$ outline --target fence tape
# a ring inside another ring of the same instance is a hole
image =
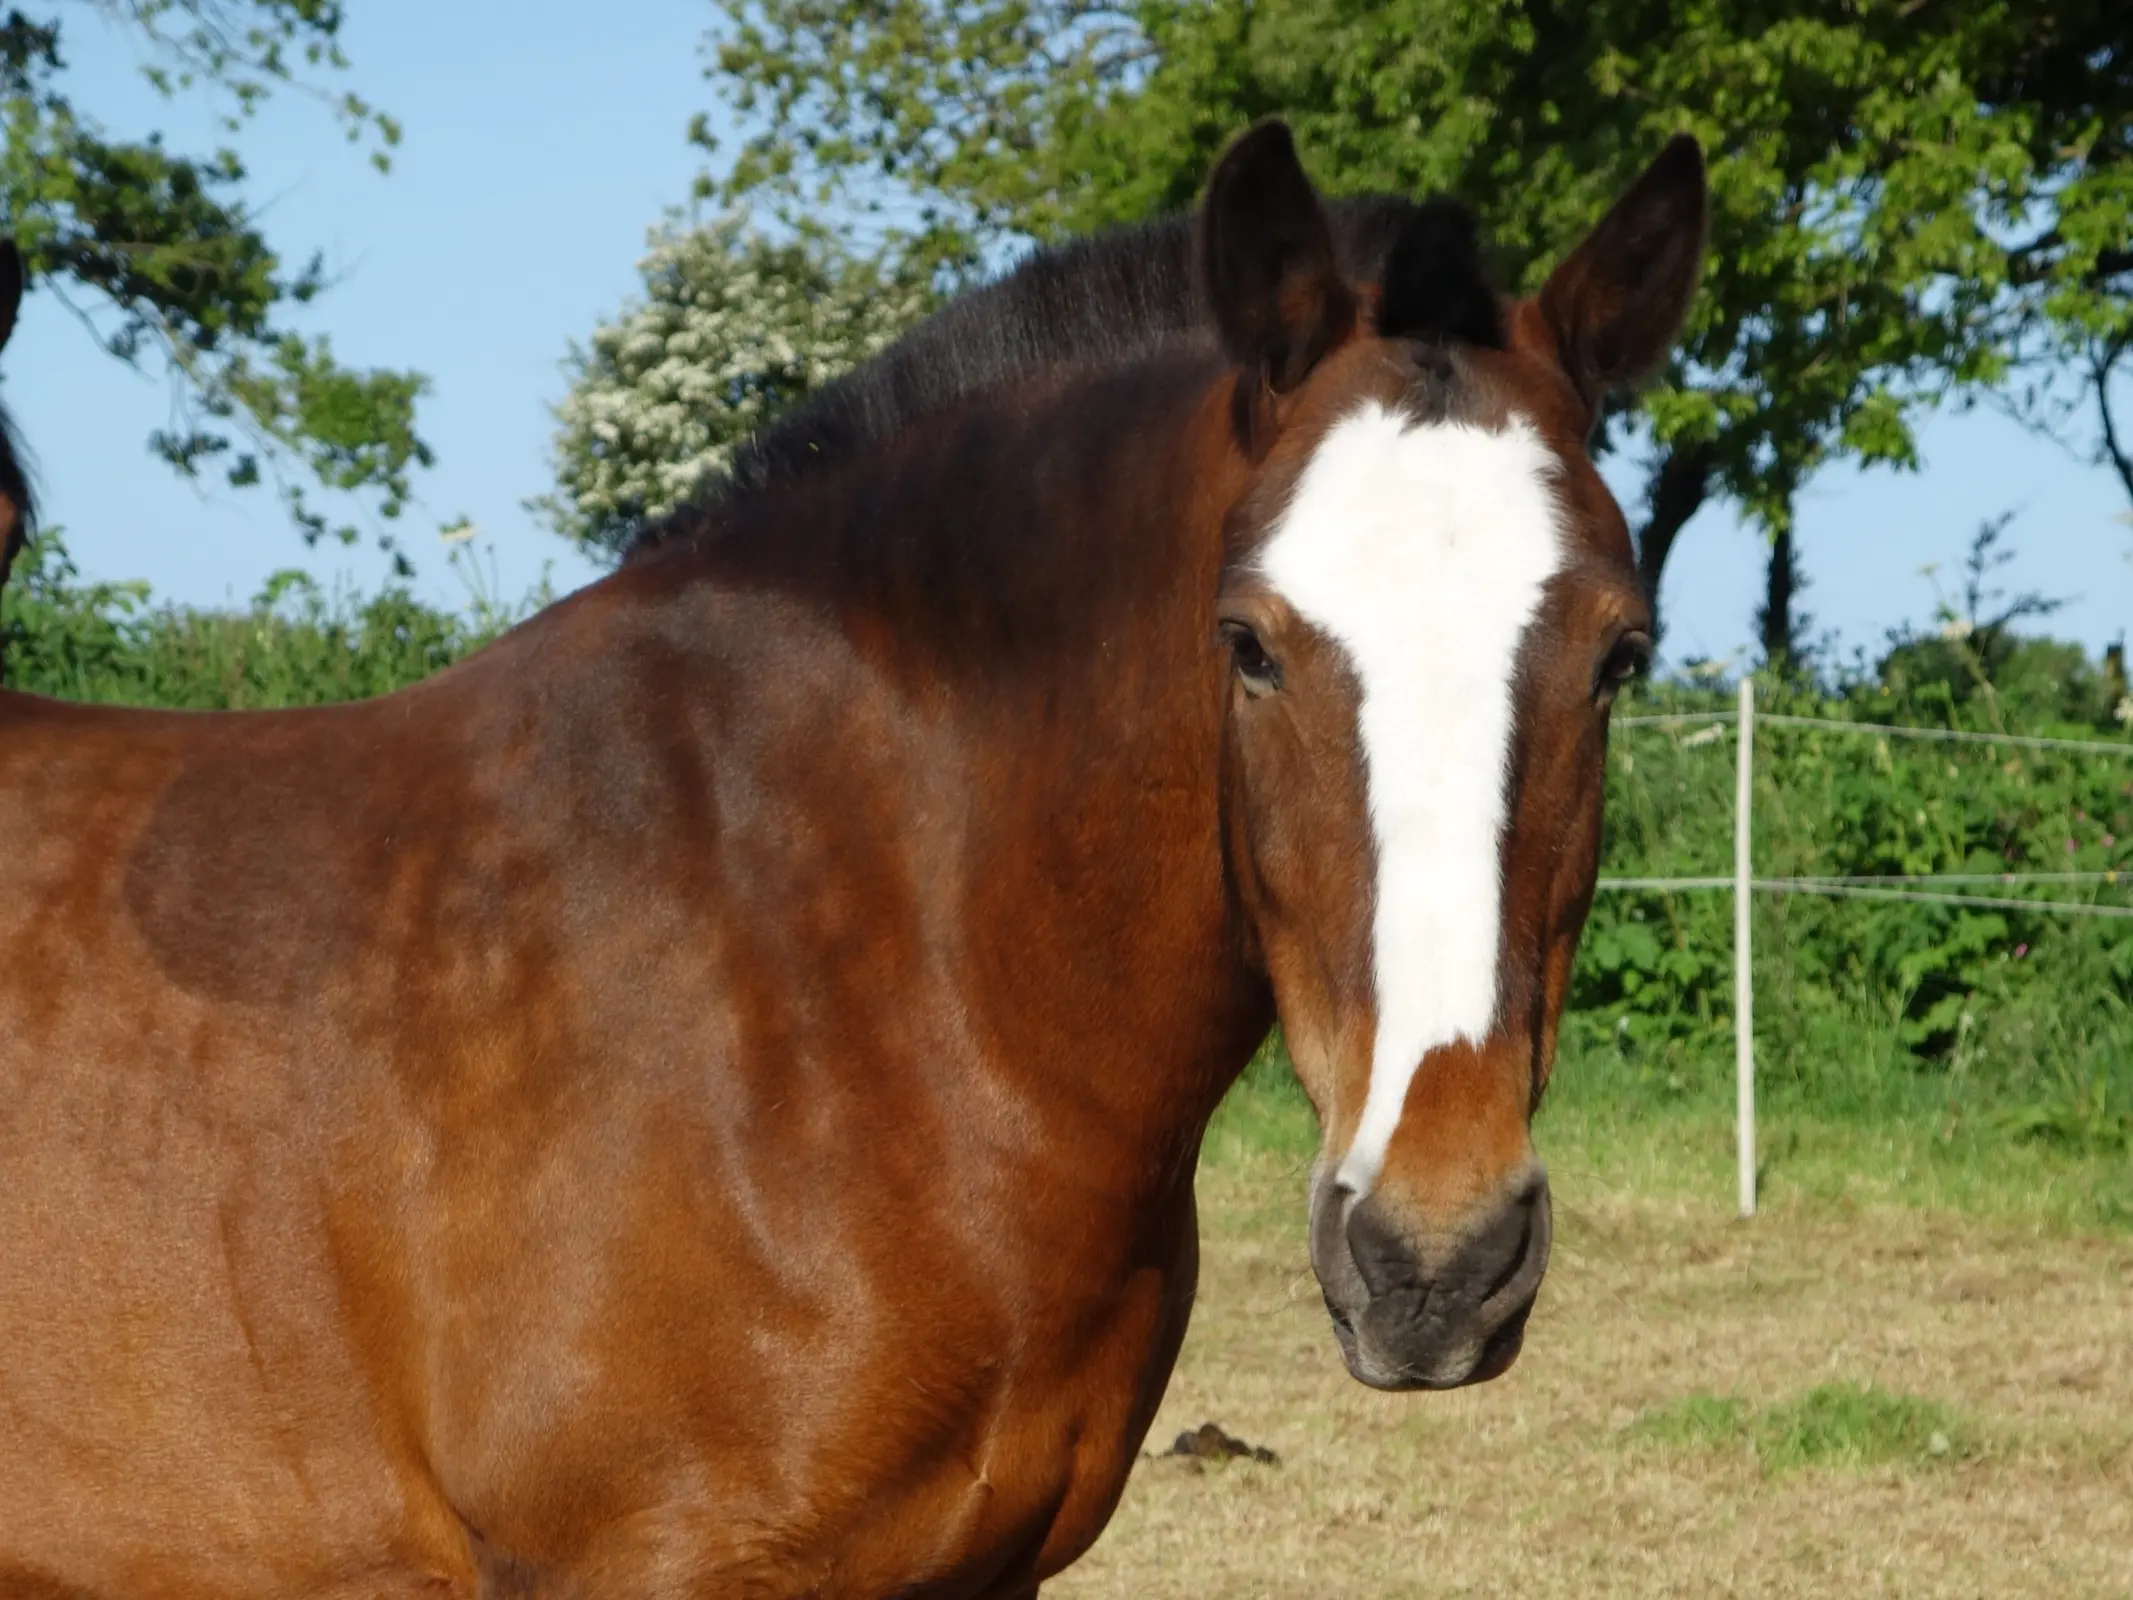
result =
[[[1871,878],[1754,878],[1749,886],[1756,891],[1890,900],[1934,904],[2133,919],[2133,906],[1932,892],[1873,886],[1882,880]],[[1736,880],[1730,877],[1690,877],[1682,878],[1601,878],[1595,888],[1608,890],[1657,892],[1734,889]],[[1931,877],[1893,877],[1891,882],[1932,882]],[[1975,875],[1982,881],[2007,881],[2000,875]],[[2041,881],[2052,881],[2051,875],[2038,875]]]
[[[2133,758],[2133,741],[2086,740],[2045,736],[2014,735],[1757,712],[1756,723],[1844,732],[1874,733],[1882,736],[1930,741],[2092,752]],[[1613,720],[1616,727],[1651,727],[1727,723],[1737,721],[1736,711],[1708,712],[1626,717]]]

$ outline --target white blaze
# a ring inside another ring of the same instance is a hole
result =
[[[1415,1073],[1425,1054],[1460,1038],[1480,1042],[1494,1018],[1501,919],[1501,857],[1514,717],[1514,675],[1522,638],[1563,555],[1553,457],[1530,427],[1518,421],[1499,431],[1458,423],[1416,424],[1371,402],[1331,428],[1302,475],[1288,510],[1260,556],[1261,572],[1298,614],[1345,649],[1361,688],[1359,726],[1378,869],[1373,934],[1377,1023],[1366,1104],[1338,1177],[1360,1197],[1374,1185]]]

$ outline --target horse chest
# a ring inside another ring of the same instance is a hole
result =
[[[657,1575],[690,1575],[675,1591],[784,1596],[924,1596],[947,1600],[1023,1595],[1088,1549],[1114,1509],[1181,1342],[1196,1268],[1189,1211],[1142,1265],[1111,1277],[1103,1293],[1031,1297],[1025,1317],[1003,1325],[988,1315],[912,1323],[888,1338],[885,1316],[871,1347],[809,1358],[791,1344],[773,1361],[731,1346],[662,1401],[650,1401],[627,1426],[611,1417],[575,1441],[552,1440],[519,1456],[538,1465],[493,1502],[461,1506],[502,1551],[533,1551],[554,1537],[559,1511],[548,1492],[555,1483],[635,1483],[564,1542],[527,1562],[561,1593],[665,1594]],[[913,1279],[925,1279],[929,1263],[913,1261]]]
[[[1082,1255],[1062,1239],[1054,1249],[1023,1252],[1024,1269],[990,1305],[1015,1308],[1005,1319],[942,1324],[938,1338],[913,1342],[873,1371],[847,1374],[846,1392],[902,1391],[922,1398],[904,1407],[885,1403],[854,1423],[834,1450],[811,1449],[810,1459],[830,1466],[815,1479],[810,1512],[845,1531],[836,1579],[820,1593],[1017,1596],[1078,1558],[1098,1537],[1116,1506],[1182,1345],[1198,1272],[1196,1218],[1189,1192],[1148,1207],[1132,1245]],[[966,1290],[975,1299],[985,1286],[972,1278]]]
[[[856,1533],[843,1566],[852,1579],[849,1594],[917,1593],[935,1596],[1017,1596],[1078,1558],[1097,1539],[1116,1506],[1182,1340],[1191,1287],[1187,1261],[1179,1275],[1141,1283],[1121,1298],[1115,1317],[1088,1339],[1079,1360],[1001,1394],[996,1412],[969,1430],[964,1447],[927,1467],[884,1476],[868,1496],[875,1509],[851,1521]]]

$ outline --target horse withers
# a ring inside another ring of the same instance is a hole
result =
[[[1384,1388],[1473,1383],[1511,1362],[1548,1256],[1547,1188],[1528,1135],[1596,865],[1608,704],[1648,645],[1625,526],[1583,450],[1602,396],[1663,360],[1698,277],[1704,184],[1695,146],[1674,144],[1530,301],[1485,295],[1470,247],[1438,226],[1394,245],[1381,284],[1351,283],[1285,130],[1269,124],[1236,144],[1213,173],[1198,225],[1207,332],[1084,371],[1031,373],[928,415],[833,469],[734,504],[447,672],[388,699],[330,710],[179,717],[1,696],[0,1079],[0,1592],[69,1595],[1028,1595],[1093,1541],[1114,1508],[1183,1336],[1197,1268],[1192,1171],[1209,1115],[1277,1014],[1324,1128],[1311,1249],[1350,1369]]]

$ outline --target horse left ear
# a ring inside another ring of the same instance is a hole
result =
[[[1331,229],[1319,198],[1302,168],[1287,125],[1272,119],[1254,126],[1234,143],[1211,172],[1199,223],[1200,268],[1205,290],[1226,349],[1246,372],[1257,374],[1274,395],[1293,391],[1356,324],[1356,299],[1338,271]]]
[[[1706,173],[1701,148],[1691,135],[1677,135],[1547,281],[1533,303],[1554,345],[1554,353],[1593,418],[1607,395],[1648,377],[1662,367],[1686,319],[1700,280],[1707,223]]]
[[[25,286],[25,270],[19,251],[12,239],[0,239],[0,348],[4,348],[12,332]]]

